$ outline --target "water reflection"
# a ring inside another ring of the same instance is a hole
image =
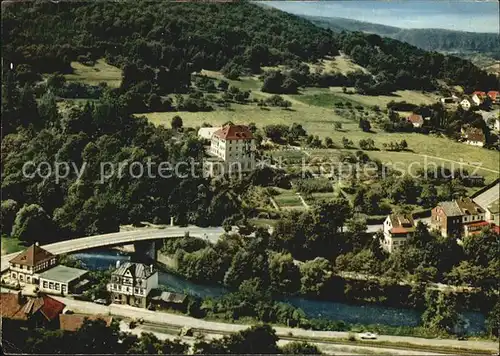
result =
[[[309,300],[301,298],[286,298],[285,301],[303,310],[308,318],[322,318],[351,323],[368,324],[380,324],[394,326],[419,326],[421,313],[417,310],[370,305],[352,305],[334,302]],[[159,283],[170,290],[200,297],[217,297],[229,292],[225,288],[218,286],[213,286],[197,284],[170,273],[159,272]],[[106,269],[115,267],[117,261],[131,261],[131,255],[114,250],[95,250],[72,255],[82,261],[90,270]],[[467,312],[463,314],[466,332],[470,334],[476,334],[484,331],[484,316],[476,312]]]

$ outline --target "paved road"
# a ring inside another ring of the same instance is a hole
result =
[[[89,314],[108,314],[130,318],[143,318],[145,321],[155,323],[173,325],[180,327],[184,326],[211,330],[215,333],[220,332],[236,332],[248,328],[248,325],[223,323],[203,320],[182,315],[151,311],[124,305],[120,305],[112,304],[107,306],[55,296],[55,298],[66,304],[68,308],[74,311]],[[393,336],[379,335],[378,341],[406,343],[417,345],[423,345],[433,347],[465,347],[472,349],[498,352],[498,343],[487,341],[477,341],[471,340],[465,341],[461,341],[450,339],[428,339],[413,337]],[[311,338],[340,338],[344,339],[348,337],[348,332],[316,331],[282,327],[274,327],[278,336],[288,336],[290,332],[295,336]]]
[[[123,231],[115,233],[92,236],[63,241],[46,245],[42,247],[53,254],[61,254],[68,253],[95,248],[133,243],[133,242],[177,237],[184,236],[187,231],[192,236],[204,238],[205,237],[215,243],[224,231],[222,227],[213,227],[203,228],[195,226],[189,226],[185,227],[167,227],[163,229],[157,229],[145,228],[132,231]],[[20,252],[9,254],[1,257],[1,272],[5,271],[9,266],[8,262]]]
[[[440,353],[433,353],[411,350],[392,349],[390,348],[370,347],[350,344],[348,341],[344,344],[334,344],[317,341],[308,341],[317,346],[323,354],[332,355],[357,355],[378,354],[401,355],[443,355]],[[153,328],[148,325],[137,325],[134,329],[130,329],[127,323],[123,319],[120,323],[120,330],[124,332],[129,332],[135,335],[139,336],[144,332],[152,333],[160,340],[174,340],[180,336],[169,334],[170,329],[163,330],[155,324]],[[195,337],[189,337],[185,336],[181,338],[183,342],[189,345],[191,354],[193,352],[192,348],[196,340]],[[210,333],[204,333],[204,339],[207,340],[220,339],[224,334]],[[282,347],[294,341],[286,339],[278,339],[277,346]]]

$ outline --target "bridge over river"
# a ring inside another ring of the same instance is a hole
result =
[[[170,226],[162,229],[154,228],[145,228],[132,231],[125,231],[114,233],[98,235],[62,241],[41,246],[46,250],[56,255],[75,252],[97,248],[130,244],[142,241],[155,240],[167,238],[183,237],[187,233],[194,237],[205,238],[215,243],[224,232],[223,227],[210,227],[204,228],[195,226],[179,227]],[[16,252],[8,255],[1,256],[1,271],[2,273],[8,269],[10,260],[20,253]]]

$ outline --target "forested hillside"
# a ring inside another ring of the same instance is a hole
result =
[[[134,62],[138,69],[132,68],[132,82],[125,80],[127,85],[143,81],[150,82],[141,91],[178,92],[185,91],[189,83],[189,73],[203,69],[248,71],[259,72],[261,66],[290,63],[294,61],[313,61],[326,55],[335,55],[340,49],[357,63],[367,68],[375,77],[361,79],[365,87],[372,87],[383,82],[396,82],[399,89],[433,89],[436,79],[441,79],[470,88],[486,90],[497,87],[496,80],[464,60],[435,53],[429,53],[398,41],[360,33],[335,34],[329,30],[322,29],[299,17],[248,3],[224,4],[142,2],[138,4],[109,2],[82,3],[60,2],[56,3],[21,3],[8,6],[3,13],[3,58],[17,65],[24,64],[22,71],[47,72],[69,72],[71,60],[93,60],[104,57],[109,63],[123,67]]]
[[[303,16],[319,26],[338,32],[345,30],[350,31],[360,31],[390,37],[397,40],[405,42],[425,50],[434,51],[465,53],[475,52],[487,54],[497,59],[500,59],[499,41],[498,34],[494,33],[480,33],[448,30],[444,29],[407,29],[354,20],[342,18],[328,17]]]

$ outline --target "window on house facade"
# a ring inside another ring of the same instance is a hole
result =
[[[47,288],[48,286],[48,282],[47,281],[43,281],[43,288]]]

